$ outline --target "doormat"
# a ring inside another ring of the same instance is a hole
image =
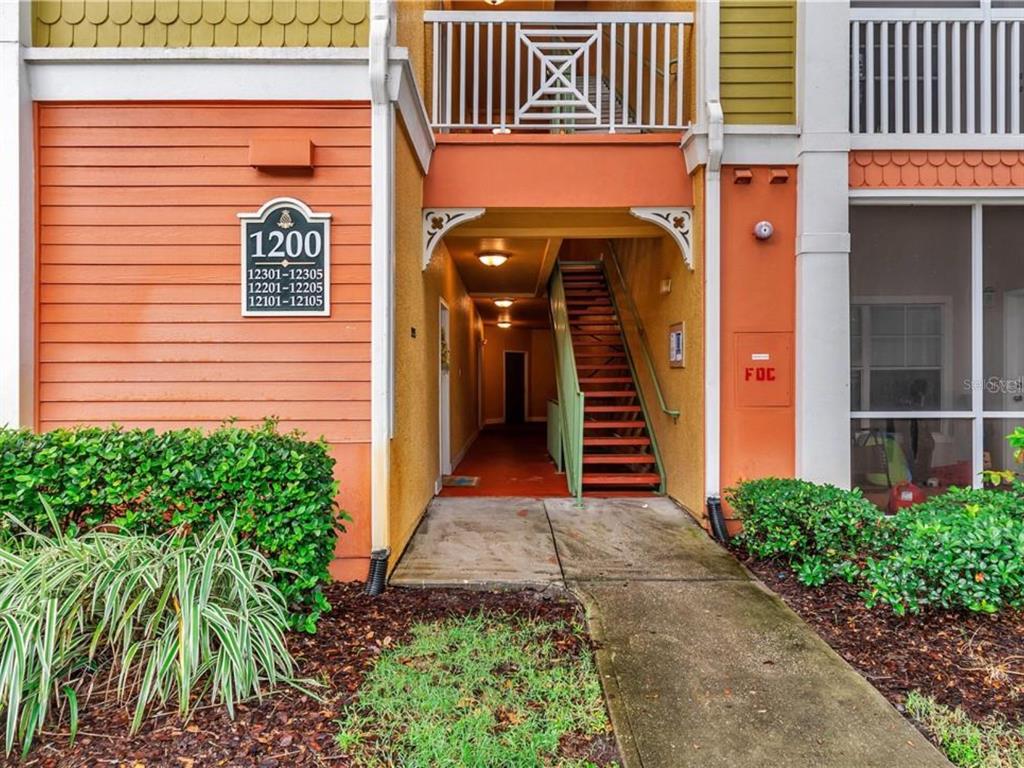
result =
[[[443,477],[442,484],[447,487],[476,487],[479,483],[480,478],[477,476],[451,475],[447,475]]]

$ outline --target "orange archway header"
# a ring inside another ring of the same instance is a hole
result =
[[[424,188],[424,207],[544,208],[625,208],[637,206],[689,206],[693,204],[692,181],[686,170],[679,134],[617,135],[491,135],[467,134],[439,136]]]

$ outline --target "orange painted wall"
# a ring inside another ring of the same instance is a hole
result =
[[[557,398],[554,364],[554,348],[550,329],[519,327],[502,329],[494,325],[484,325],[483,410],[484,423],[495,423],[503,421],[504,403],[504,351],[521,351],[527,353],[528,379],[527,405],[528,417],[532,420],[542,420],[546,418],[547,400]]]
[[[440,135],[424,188],[424,206],[437,207],[542,208],[627,208],[633,206],[692,205],[692,178],[687,174],[678,134],[552,136],[521,134],[499,135]]]
[[[792,386],[796,367],[791,361],[781,366],[777,375],[789,377],[788,406],[757,406],[741,397],[743,370],[749,363],[749,354],[742,364],[736,358],[744,346],[742,333],[774,334],[756,337],[755,348],[769,350],[773,341],[787,342],[792,351],[795,315],[796,170],[790,167],[788,184],[769,184],[769,168],[753,168],[752,184],[734,184],[732,168],[722,168],[722,298],[721,477],[723,489],[741,480],[767,476],[793,476],[795,469],[795,393]],[[759,241],[753,235],[754,224],[761,220],[770,220],[776,229],[771,240]]]
[[[47,104],[38,106],[39,245],[38,426],[42,430],[82,423],[168,429],[187,426],[214,427],[230,416],[249,426],[268,416],[280,417],[282,430],[298,429],[329,440],[341,486],[339,501],[354,519],[339,542],[332,572],[337,578],[363,578],[369,546],[370,327],[370,110],[366,104],[174,104]],[[268,199],[283,195],[295,197],[332,216],[331,313],[330,318],[241,318],[238,212],[255,210]],[[267,173],[249,166],[249,141],[254,137],[301,137],[314,143],[314,170],[303,173]]]

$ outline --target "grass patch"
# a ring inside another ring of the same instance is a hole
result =
[[[359,766],[395,765],[438,768],[459,766],[484,768],[551,765],[584,767],[598,764],[578,744],[611,735],[600,685],[582,626],[528,621],[519,618],[479,615],[440,622],[414,625],[410,642],[384,652],[367,676],[356,699],[340,720],[339,744]]]
[[[912,691],[907,697],[906,706],[909,715],[917,721],[933,736],[952,763],[961,768],[1021,768],[1024,764],[1024,726],[1014,728],[998,717],[991,717],[982,722],[974,722],[959,708],[954,709],[938,703],[933,699]]]

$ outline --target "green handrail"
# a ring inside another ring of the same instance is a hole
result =
[[[653,382],[661,410],[675,421],[680,417],[680,411],[676,409],[671,409],[667,406],[649,347],[649,341],[638,311],[621,269],[613,242],[609,240],[607,243],[612,263],[618,276],[626,302],[637,328],[641,343],[641,349],[651,378]]]
[[[556,265],[549,284],[550,307],[555,340],[556,374],[562,430],[561,440],[564,454],[564,466],[570,495],[582,498],[584,395],[580,388],[574,354],[563,280],[560,267]]]

